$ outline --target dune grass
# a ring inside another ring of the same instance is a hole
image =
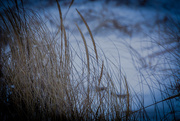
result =
[[[1,108],[0,113],[1,120],[148,120],[149,118],[142,100],[129,86],[126,76],[122,73],[121,68],[117,67],[113,68],[108,68],[108,63],[111,63],[102,52],[97,51],[96,43],[89,27],[83,15],[77,10],[78,15],[83,21],[88,31],[92,41],[93,49],[88,47],[86,39],[78,24],[76,25],[81,35],[84,49],[79,48],[81,52],[85,50],[85,52],[76,53],[70,45],[64,25],[63,14],[60,5],[57,0],[56,1],[59,12],[60,21],[59,24],[60,26],[56,32],[56,34],[52,34],[51,32],[43,21],[40,16],[31,10],[26,10],[23,5],[23,1],[19,3],[15,0],[13,4],[15,5],[13,8],[5,6],[0,15],[0,29],[1,49],[0,53],[1,57],[0,62],[1,77],[0,88],[1,92],[0,103]],[[169,100],[176,98],[172,97],[161,101],[165,101],[173,107],[173,105]],[[119,77],[111,74],[116,71],[119,72]],[[132,92],[135,93],[135,97],[132,97]],[[151,105],[155,105],[160,102],[156,102]],[[77,63],[74,58],[76,58],[79,62]],[[104,57],[99,56],[99,54],[104,55]],[[170,95],[169,92],[166,96]],[[152,90],[152,87],[148,87]],[[70,5],[71,7],[73,0]],[[171,111],[176,111],[172,109]],[[159,114],[157,110],[157,115]]]
[[[12,10],[9,6],[0,14],[1,20],[1,36],[3,40],[7,42],[7,46],[2,43],[1,48],[1,66],[2,74],[1,78],[5,81],[2,81],[1,87],[4,92],[0,92],[5,96],[1,98],[1,105],[6,105],[1,111],[1,115],[4,120],[8,119],[29,120],[88,120],[94,119],[98,120],[129,119],[130,115],[129,116],[130,104],[128,86],[125,78],[121,78],[117,80],[125,86],[126,90],[121,89],[121,92],[126,96],[116,95],[118,89],[115,83],[104,64],[104,61],[98,58],[98,54],[93,36],[85,20],[78,10],[77,11],[84,22],[89,32],[94,47],[95,59],[93,56],[88,47],[83,33],[77,24],[76,24],[81,34],[86,52],[86,58],[83,58],[83,55],[76,56],[81,60],[82,65],[77,65],[73,60],[74,55],[72,55],[73,49],[69,46],[69,42],[66,36],[66,31],[63,24],[63,20],[60,6],[58,2],[57,3],[60,19],[60,27],[57,31],[56,35],[51,34],[46,25],[37,13],[36,15],[33,11],[26,11],[22,4],[18,4],[15,0],[16,7]],[[126,112],[127,116],[122,118],[124,112]],[[10,51],[6,52],[6,51],[8,45]],[[8,113],[2,111],[6,109]],[[127,101],[125,98],[127,95]]]

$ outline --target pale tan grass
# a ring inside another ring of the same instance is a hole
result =
[[[11,104],[14,104],[15,110],[23,114],[21,118],[25,120],[44,120],[48,119],[53,120],[71,120],[75,119],[80,120],[130,120],[134,118],[130,114],[131,106],[130,89],[126,79],[120,69],[110,70],[114,68],[107,68],[107,65],[103,59],[99,58],[94,39],[89,27],[87,23],[79,11],[77,11],[86,26],[92,41],[94,49],[93,53],[90,52],[84,35],[80,27],[76,24],[81,36],[85,50],[85,53],[81,52],[76,54],[82,65],[78,65],[73,59],[73,48],[69,46],[69,42],[65,28],[63,24],[63,16],[60,5],[57,0],[56,1],[60,19],[60,26],[55,35],[51,35],[49,29],[38,14],[30,13],[32,14],[20,13],[16,14],[11,10],[4,15],[0,14],[2,26],[4,30],[4,36],[8,42],[10,49],[9,55],[3,51],[1,52],[3,62],[4,76],[9,86],[13,85],[15,88],[10,88],[12,95],[10,96],[12,100]],[[122,91],[128,93],[122,98],[123,95],[117,95],[118,90]],[[123,88],[118,89],[117,82],[121,83]],[[117,71],[119,72],[119,76],[112,75]],[[106,63],[110,62],[105,56]],[[84,51],[84,49],[79,47],[80,51]],[[16,9],[20,11],[20,6]],[[60,44],[56,41],[60,39]],[[86,61],[84,60],[84,56],[86,57]],[[126,111],[126,114],[122,113]]]
[[[97,52],[96,45],[94,38],[90,29],[87,23],[84,18],[78,10],[76,8],[76,10],[80,16],[86,26],[86,28],[87,28],[91,38],[94,48],[95,53],[96,55],[96,59],[98,63],[98,56]]]

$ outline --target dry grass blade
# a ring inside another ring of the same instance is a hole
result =
[[[57,4],[60,17],[61,25],[61,32],[63,30],[62,25],[63,27],[63,21],[61,9],[60,5],[58,1],[59,0],[56,0],[56,2]]]
[[[126,101],[127,105],[126,109],[127,107],[126,111],[127,109],[126,114],[126,121],[130,119],[129,118],[130,110],[129,111],[130,105],[129,95],[129,91],[128,87],[129,89],[126,78],[124,75],[126,89],[127,97],[127,103]]]
[[[86,41],[84,36],[81,30],[77,24],[76,25],[80,33],[83,40],[86,52],[87,61],[88,75],[90,74],[90,66],[89,57],[89,53]]]
[[[74,0],[72,0],[69,6],[69,10],[70,8],[74,2]]]
[[[64,19],[65,20],[68,13],[71,7],[74,2],[74,0],[72,0],[68,8],[68,9],[65,14]]]
[[[100,84],[103,74],[104,62],[103,60],[101,69],[100,78],[98,80],[98,86],[100,86]]]
[[[154,103],[145,107],[144,107],[132,112],[131,114],[138,112],[147,108],[155,105],[162,102],[173,99],[177,97],[180,97],[180,92],[179,94],[172,96],[160,101]]]
[[[95,42],[91,31],[87,23],[84,18],[78,10],[76,8],[76,10],[85,24],[87,29],[88,29],[88,31],[90,35],[91,39],[93,43],[94,49],[96,55],[97,63],[98,61],[98,56]]]
[[[69,50],[69,44],[66,36],[66,32],[64,28],[63,31],[64,29],[64,38],[65,44],[64,42],[65,46],[65,62],[66,64],[65,63],[66,67],[69,65],[69,58],[70,60],[69,55],[70,57],[69,53],[70,55]]]
[[[76,25],[80,33],[83,40],[86,52],[87,62],[88,75],[87,76],[88,85],[86,86],[88,86],[87,89],[87,99],[88,103],[87,101],[87,107],[90,107],[90,96],[89,98],[90,92],[90,66],[89,57],[89,53],[86,41],[84,36],[81,30],[77,24]]]
[[[62,63],[62,58],[63,44],[63,29],[64,31],[63,21],[61,9],[60,5],[58,1],[59,0],[56,0],[56,2],[57,4],[60,17],[60,27],[57,32],[56,35],[61,31],[61,57],[60,58]]]

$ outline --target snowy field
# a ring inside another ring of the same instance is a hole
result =
[[[124,71],[131,85],[136,89],[135,87],[139,85],[138,76],[138,71],[135,69],[129,47],[132,47],[139,55],[142,59],[140,68],[147,68],[154,67],[155,64],[157,64],[157,58],[153,57],[153,53],[158,52],[161,48],[155,46],[153,47],[152,41],[156,42],[161,39],[161,34],[164,34],[163,31],[164,28],[162,26],[169,22],[170,22],[169,17],[175,18],[179,17],[178,11],[169,11],[165,9],[148,6],[142,6],[128,5],[130,6],[123,5],[119,5],[115,2],[111,2],[107,3],[103,1],[88,2],[80,1],[75,1],[68,12],[68,5],[71,3],[62,1],[60,3],[64,20],[65,28],[69,36],[68,36],[71,46],[77,49],[77,43],[83,43],[81,36],[75,24],[76,23],[80,26],[90,47],[92,46],[91,40],[87,30],[83,22],[77,12],[76,9],[83,15],[89,26],[92,32],[98,47],[98,48],[103,50],[106,55],[112,62],[116,64],[120,61],[120,65]],[[52,3],[52,6],[48,6],[42,11],[44,19],[52,32],[59,27],[59,14],[56,3]],[[144,48],[151,48],[149,50]],[[43,3],[46,5],[47,3]]]
[[[180,19],[180,10],[178,11],[176,6],[169,7],[161,5],[161,2],[154,4],[150,2],[146,6],[141,6],[136,3],[126,5],[116,1],[112,1],[106,2],[102,0],[92,1],[79,0],[75,0],[73,4],[69,10],[68,8],[71,1],[60,1],[61,8],[64,19],[64,23],[70,45],[78,53],[79,45],[83,45],[82,38],[75,24],[78,24],[82,31],[85,36],[87,43],[90,48],[94,48],[93,47],[88,31],[82,20],[76,10],[76,9],[82,14],[89,26],[93,34],[99,52],[103,51],[107,59],[112,62],[109,66],[109,68],[115,68],[115,66],[120,67],[122,72],[126,77],[131,89],[132,93],[132,98],[134,93],[141,95],[143,90],[144,95],[144,105],[147,106],[154,102],[153,98],[148,86],[154,87],[153,91],[155,95],[157,102],[161,100],[160,93],[156,88],[157,83],[153,83],[151,75],[159,73],[166,73],[160,70],[165,70],[169,63],[165,63],[164,58],[163,57],[167,56],[169,58],[173,59],[170,54],[165,54],[161,57],[162,56],[153,56],[163,51],[163,47],[157,46],[157,42],[161,42],[166,34],[165,29],[171,22],[169,18]],[[31,3],[30,9],[33,6],[35,10],[39,11],[49,28],[52,33],[60,27],[59,12],[57,6],[55,2],[42,2],[42,1],[36,4]],[[173,42],[167,45],[170,49],[179,47],[179,43]],[[171,65],[172,68],[179,68],[178,65]],[[178,102],[177,101],[177,106],[180,106]],[[43,3],[45,7],[41,7]],[[115,76],[117,72],[113,72]],[[173,28],[174,30],[173,26],[169,26]],[[143,85],[143,89],[142,88],[142,83]]]
[[[144,93],[144,102],[145,106],[152,104],[154,100],[148,87],[149,85],[154,87],[154,93],[157,101],[161,100],[160,92],[156,89],[157,83],[153,83],[152,78],[148,74],[154,74],[161,73],[161,70],[166,69],[167,63],[164,63],[164,59],[158,56],[154,56],[154,54],[163,51],[163,47],[157,46],[156,42],[160,41],[164,41],[163,36],[167,33],[163,32],[167,25],[171,22],[169,18],[178,19],[180,14],[176,6],[169,5],[171,7],[163,7],[162,2],[156,3],[150,3],[146,6],[142,6],[135,4],[126,5],[116,1],[104,2],[106,1],[96,1],[92,2],[88,1],[81,1],[75,0],[75,1],[69,10],[68,7],[71,1],[60,1],[63,17],[64,15],[64,21],[65,28],[67,32],[70,44],[77,52],[79,48],[78,44],[83,44],[81,36],[75,24],[76,22],[80,27],[84,34],[89,47],[92,47],[92,43],[89,36],[88,31],[85,26],[82,20],[78,14],[76,9],[83,15],[89,26],[93,34],[95,41],[97,45],[98,51],[103,51],[108,59],[115,65],[121,68],[123,73],[124,73],[131,88],[138,94],[142,94],[142,89]],[[43,2],[44,6],[46,6],[41,12],[49,27],[52,32],[58,28],[60,24],[59,21],[59,14],[56,3],[52,3],[48,2]],[[173,42],[168,45],[168,47],[176,48],[179,43]],[[147,76],[142,78],[140,72]],[[180,68],[173,65],[171,65],[175,68]],[[143,83],[143,89],[140,87]],[[35,5],[35,8],[38,8],[37,5]],[[137,58],[134,58],[134,53]],[[110,68],[114,66],[109,65]],[[168,2],[166,5],[170,4]],[[174,58],[169,56],[167,57]]]

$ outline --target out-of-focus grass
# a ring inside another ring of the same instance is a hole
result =
[[[169,17],[166,18],[166,22],[159,24],[158,38],[154,38],[152,37],[150,42],[150,46],[142,48],[141,50],[151,53],[149,55],[145,57],[141,56],[141,53],[135,50],[132,46],[128,45],[127,44],[130,54],[131,52],[132,59],[137,70],[139,74],[140,80],[140,85],[142,85],[142,92],[146,86],[146,90],[148,89],[152,97],[153,104],[148,106],[144,106],[144,108],[147,108],[151,106],[154,106],[153,120],[178,120],[180,107],[179,109],[178,103],[180,95],[180,81],[179,83],[180,77],[180,42],[179,44],[180,38],[180,22],[177,15],[177,19]],[[141,98],[145,100],[145,97]]]

